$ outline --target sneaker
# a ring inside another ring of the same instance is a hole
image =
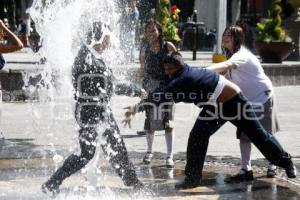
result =
[[[151,188],[144,184],[139,181],[139,183],[138,183],[134,186],[133,190],[136,194],[138,196],[155,197],[155,193],[154,192]]]
[[[145,186],[141,181],[137,180],[133,185],[133,188],[139,190],[144,188]]]
[[[144,187],[144,185],[141,181],[136,178],[130,180],[126,179],[124,182],[125,185],[131,187],[132,185],[134,189],[140,189]]]
[[[174,166],[174,162],[172,158],[171,157],[167,157],[166,160],[166,167],[169,168],[173,168]]]
[[[275,177],[277,173],[276,174],[276,169],[277,169],[275,165],[270,164],[267,171],[267,177],[270,178],[274,178]]]
[[[45,182],[47,183],[42,184],[41,189],[43,193],[52,195],[54,197],[60,192],[59,187],[59,186],[55,184],[50,184],[49,182]]]
[[[244,169],[241,169],[237,174],[230,177],[227,181],[228,182],[233,182],[231,181],[235,182],[248,181],[254,180],[253,173],[253,171],[251,170],[248,171]]]
[[[153,156],[154,155],[150,152],[147,152],[144,157],[143,160],[144,163],[146,164],[150,164],[151,160]]]
[[[182,182],[175,185],[175,189],[179,190],[182,189],[189,189],[199,187],[201,184],[201,179],[196,179],[198,180],[189,178],[186,177]]]
[[[286,174],[288,178],[296,178],[297,174],[297,170],[295,165],[292,163],[291,164],[289,167],[285,168]]]
[[[276,170],[270,169],[268,169],[267,172],[267,177],[270,178],[274,178],[275,177],[277,173],[276,174]]]

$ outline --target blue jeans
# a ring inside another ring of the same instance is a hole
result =
[[[269,133],[265,130],[257,119],[252,107],[242,93],[236,94],[236,96],[224,103],[220,103],[216,106],[210,105],[205,105],[199,115],[189,135],[187,151],[187,162],[185,172],[187,178],[198,180],[202,178],[202,172],[210,136],[215,133],[218,129],[228,121],[230,122],[245,133],[251,141],[272,164],[285,168],[289,167],[292,164],[291,157],[282,147],[273,135]]]

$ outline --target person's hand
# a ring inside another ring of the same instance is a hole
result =
[[[125,128],[128,124],[129,129],[130,127],[131,129],[131,121],[134,116],[136,112],[135,111],[134,106],[130,106],[123,108],[128,110],[125,112],[125,118],[126,119],[122,120],[122,122],[124,125]]]
[[[140,97],[142,100],[147,98],[148,97],[148,93],[143,89],[141,89],[141,93]]]

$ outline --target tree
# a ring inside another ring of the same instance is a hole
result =
[[[194,9],[195,0],[173,0],[171,1],[172,3],[170,4],[175,5],[179,6],[177,7],[182,11],[179,13],[180,21],[182,22],[186,22],[188,17],[192,16]]]
[[[282,42],[291,42],[291,38],[287,35],[286,31],[283,29],[282,24],[282,20],[281,15],[282,11],[281,4],[281,0],[273,0],[273,2],[271,8],[268,12],[268,16],[263,22],[259,23],[257,23],[257,28],[258,30],[256,36],[256,40],[260,41],[269,42],[273,41]]]
[[[179,41],[180,39],[178,35],[178,30],[177,25],[179,17],[178,14],[179,11],[170,13],[170,1],[168,0],[161,0],[160,3],[159,8],[156,14],[157,14],[157,21],[162,25],[162,29],[163,35],[164,36],[166,40]]]

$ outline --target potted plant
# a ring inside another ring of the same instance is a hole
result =
[[[178,46],[178,44],[180,40],[180,38],[178,34],[178,29],[177,27],[179,19],[179,15],[178,14],[180,11],[175,4],[174,6],[173,4],[170,11],[170,0],[161,0],[160,3],[156,18],[157,18],[158,22],[162,25],[162,30],[164,38],[169,41],[173,42],[175,46]]]
[[[262,62],[273,63],[280,63],[286,58],[287,58],[291,51],[292,47],[292,41],[286,32],[282,27],[282,22],[281,15],[282,9],[280,5],[281,0],[273,0],[271,8],[268,13],[268,17],[262,22],[257,24],[257,32],[255,36],[255,47],[261,57]]]

